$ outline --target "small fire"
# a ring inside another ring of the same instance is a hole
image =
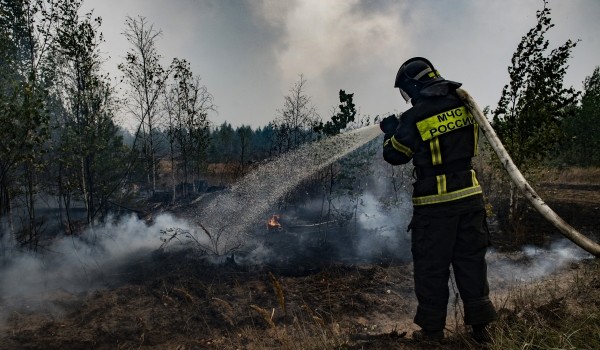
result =
[[[271,216],[267,222],[267,228],[268,230],[277,229],[282,229],[282,227],[280,223],[279,224],[280,215],[275,214]]]

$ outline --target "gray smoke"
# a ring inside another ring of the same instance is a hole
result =
[[[41,253],[35,253],[13,249],[4,253],[6,262],[0,270],[0,327],[6,318],[8,310],[26,306],[30,309],[38,307],[45,310],[57,308],[51,301],[57,293],[75,295],[107,286],[109,281],[106,277],[107,271],[136,257],[145,255],[161,246],[161,231],[173,227],[180,227],[193,232],[194,228],[186,222],[167,214],[156,216],[153,224],[148,224],[131,215],[117,220],[109,220],[106,224],[86,230],[81,236],[62,237],[56,240]]]
[[[167,214],[157,216],[150,225],[132,216],[108,221],[103,225],[88,229],[82,235],[58,238],[42,252],[36,253],[18,250],[11,242],[2,242],[2,262],[0,271],[0,326],[10,311],[24,307],[30,309],[61,310],[53,301],[58,293],[73,296],[110,285],[110,270],[150,253],[163,245],[162,239],[175,237],[166,247],[176,247],[175,241],[220,255],[233,248],[252,251],[258,256],[263,248],[248,235],[249,228],[284,196],[307,177],[351,152],[380,134],[376,126],[370,126],[312,144],[277,159],[264,165],[237,183],[227,192],[212,199],[193,212],[194,220],[179,219]],[[207,226],[199,227],[191,222],[199,222]]]
[[[379,256],[386,253],[401,261],[406,261],[411,258],[410,251],[410,235],[406,230],[412,214],[412,209],[410,203],[410,195],[405,192],[402,193],[403,199],[399,204],[393,207],[386,207],[371,193],[366,193],[362,199],[362,207],[357,218],[360,227],[359,234],[359,242],[357,246],[356,255],[367,259]]]
[[[381,143],[374,141],[361,148],[360,154],[352,154],[353,160],[365,158],[369,165],[368,169],[357,170],[346,164],[341,168],[342,173],[346,172],[355,173],[339,176],[348,178],[354,176],[360,185],[353,188],[361,187],[344,194],[330,194],[328,189],[324,189],[310,198],[301,199],[271,212],[281,215],[283,227],[281,231],[270,231],[260,225],[263,232],[254,242],[256,247],[246,255],[240,257],[239,262],[251,264],[277,263],[302,264],[311,264],[332,262],[357,263],[401,262],[410,260],[410,237],[407,229],[412,213],[411,194],[409,188],[411,166],[393,168],[381,159]]]
[[[576,245],[567,239],[562,239],[552,243],[549,247],[545,248],[532,246],[525,246],[519,252],[503,253],[492,250],[488,255],[488,268],[490,279],[509,284],[538,281],[569,267],[570,264],[593,258],[593,256]]]

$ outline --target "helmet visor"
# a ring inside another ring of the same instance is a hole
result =
[[[406,103],[408,103],[410,101],[411,97],[401,88],[399,88],[401,94]]]

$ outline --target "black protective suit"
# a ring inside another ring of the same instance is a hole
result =
[[[485,256],[489,242],[489,234],[485,226],[485,213],[481,188],[471,164],[471,158],[477,154],[478,125],[455,93],[460,84],[444,80],[425,87],[412,101],[413,107],[401,115],[395,133],[386,133],[384,138],[383,155],[385,160],[394,165],[405,164],[412,159],[415,167],[416,180],[414,184],[413,199],[414,212],[409,228],[412,232],[412,248],[414,267],[415,292],[419,303],[415,319],[416,324],[429,331],[443,330],[445,326],[449,289],[450,264],[453,269],[457,286],[464,305],[464,320],[467,325],[484,325],[496,319],[496,312],[488,297],[489,292]]]

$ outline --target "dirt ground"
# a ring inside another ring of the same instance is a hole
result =
[[[220,264],[211,263],[197,252],[187,251],[159,251],[105,273],[106,288],[76,295],[57,290],[46,303],[52,307],[40,308],[36,299],[22,300],[0,300],[0,308],[10,311],[7,321],[0,330],[0,349],[294,349],[448,349],[477,348],[476,344],[464,339],[465,331],[455,318],[460,319],[460,307],[451,305],[447,331],[451,338],[440,345],[412,341],[409,334],[417,328],[411,322],[417,304],[413,294],[412,267],[410,263],[354,264],[333,263],[320,266],[241,266],[232,259]],[[597,232],[600,225],[600,201],[598,188],[576,186],[554,187],[548,186],[544,194],[551,196],[556,211],[575,226],[589,232]],[[502,291],[495,290],[494,295],[502,299]],[[18,303],[26,306],[15,309],[10,306]],[[576,266],[565,269],[566,274]],[[546,224],[538,223],[538,230]]]

